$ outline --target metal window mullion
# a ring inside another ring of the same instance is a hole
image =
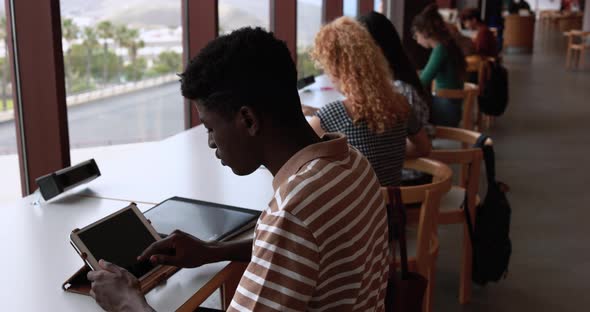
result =
[[[31,193],[27,150],[25,129],[24,124],[24,107],[22,103],[20,72],[18,54],[17,34],[16,27],[14,5],[14,0],[8,0],[10,9],[10,20],[12,48],[13,71],[15,76],[14,79],[16,86],[13,87],[13,91],[16,96],[16,103],[13,104],[18,108],[18,114],[14,118],[18,118],[19,132],[21,134],[17,136],[20,141],[21,149],[21,154],[20,156],[22,164],[22,173],[24,176],[24,188],[26,195]]]

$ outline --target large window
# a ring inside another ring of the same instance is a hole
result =
[[[15,117],[12,96],[12,89],[10,64],[7,41],[7,21],[4,9],[5,7],[5,0],[0,0],[0,80],[0,203],[4,201],[12,200],[20,197],[21,192],[20,187],[19,166],[17,153],[16,132],[14,117]]]
[[[383,7],[384,5],[383,0],[374,0],[374,11],[381,13],[383,13],[384,9]]]
[[[314,65],[309,56],[309,52],[313,46],[314,38],[321,26],[322,20],[322,0],[297,0],[297,63],[298,75],[300,78],[312,75],[317,75],[321,73]]]
[[[2,10],[0,10],[0,94],[0,155],[15,154],[17,153],[16,146],[16,136],[12,95],[12,90],[10,64],[8,49],[7,21],[4,10],[4,1],[0,0],[0,5],[2,5]]]
[[[358,9],[358,1],[360,0],[344,0],[343,5],[343,14],[350,17],[354,18],[357,16],[358,12],[357,7]]]
[[[72,148],[130,143],[159,140],[183,130],[184,126],[183,100],[179,90],[177,73],[182,70],[182,38],[180,1],[142,0],[129,0],[125,1],[105,0],[95,1],[61,0],[62,36],[67,97],[70,144]]]
[[[269,28],[270,0],[218,0],[219,28],[219,34],[226,34],[239,28],[248,26],[255,27],[261,27],[268,30]]]

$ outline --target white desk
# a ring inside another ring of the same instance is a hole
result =
[[[272,184],[272,176],[268,170],[260,169],[250,175],[241,177],[234,174],[229,167],[223,167],[207,144],[207,135],[204,127],[198,126],[159,142],[151,143],[133,153],[127,153],[103,163],[99,157],[97,160],[102,176],[91,182],[77,194],[101,198],[131,201],[156,204],[172,196],[179,196],[257,210],[265,209],[273,195]]]
[[[342,100],[346,98],[334,88],[332,83],[326,75],[322,75],[315,78],[315,82],[309,86],[301,90],[300,94],[301,104],[317,108],[320,108],[329,103],[333,102],[337,100]],[[322,90],[322,88],[333,88],[328,90]]]
[[[32,195],[18,201],[15,205],[3,208],[0,220],[0,236],[3,242],[0,264],[1,271],[0,296],[0,310],[5,311],[102,311],[91,297],[64,292],[61,288],[62,283],[84,264],[69,243],[69,235],[72,229],[86,225],[125,206],[124,202],[84,197],[71,196],[38,206],[31,205]],[[178,272],[168,280],[165,286],[159,286],[147,295],[148,302],[159,311],[173,311],[179,307],[218,273],[228,263],[217,263],[194,269],[184,269]],[[138,205],[143,212],[151,205]]]

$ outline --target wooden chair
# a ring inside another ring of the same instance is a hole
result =
[[[433,178],[432,183],[423,185],[400,188],[402,200],[406,206],[420,204],[420,209],[408,209],[408,224],[417,224],[417,227],[408,228],[407,242],[409,271],[418,272],[428,280],[428,285],[425,296],[423,311],[428,312],[433,311],[433,304],[435,281],[436,260],[439,247],[437,231],[437,212],[442,196],[450,190],[452,172],[448,166],[440,162],[424,158],[409,160],[404,163],[404,168],[413,169],[431,174]],[[382,187],[383,197],[389,202],[387,187]],[[395,263],[398,267],[400,263],[399,257]],[[387,312],[392,310],[386,308]]]
[[[452,186],[451,190],[441,199],[438,220],[438,224],[463,224],[464,228],[462,257],[460,275],[459,302],[462,304],[469,302],[471,296],[472,256],[472,248],[467,225],[463,203],[465,199],[465,195],[467,192],[467,207],[469,207],[472,224],[475,224],[476,206],[479,201],[478,194],[481,162],[483,157],[481,149],[472,147],[480,136],[480,133],[463,129],[444,127],[436,127],[436,132],[435,139],[442,139],[452,141],[458,143],[459,148],[447,149],[434,149],[431,153],[429,157],[450,165],[458,165],[462,168],[457,172],[458,176],[458,184]],[[492,145],[491,138],[484,143]]]
[[[191,312],[198,311],[201,304],[203,304],[215,291],[220,290],[222,311],[224,311],[228,309],[239,282],[248,264],[249,263],[235,262],[231,262],[195,293],[181,306],[175,312]]]
[[[567,42],[566,65],[566,69],[575,68],[579,69],[584,67],[586,50],[590,50],[590,31],[571,30],[571,31],[564,33],[567,37]]]
[[[487,69],[488,61],[487,63],[488,57],[483,57],[479,55],[471,55],[465,57],[466,62],[467,66],[466,71],[468,73],[477,73],[477,83],[480,88],[479,92],[481,95],[482,89],[481,83],[485,78]]]
[[[462,128],[472,130],[474,126],[474,109],[476,102],[477,97],[479,94],[479,88],[476,84],[470,83],[464,83],[464,90],[450,89],[439,89],[435,91],[433,95],[437,97],[449,99],[462,99],[462,111],[463,109],[462,118]]]

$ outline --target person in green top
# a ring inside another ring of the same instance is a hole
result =
[[[433,49],[427,64],[420,75],[420,80],[426,89],[430,89],[434,80],[436,89],[463,89],[463,85],[466,71],[466,63],[465,58],[461,49],[453,39],[442,17],[438,12],[438,7],[434,4],[428,6],[418,15],[413,19],[413,27],[414,37],[419,44],[426,48]],[[432,113],[432,123],[436,125],[457,127],[461,119],[462,113],[462,100],[452,100],[436,97],[433,98]]]

